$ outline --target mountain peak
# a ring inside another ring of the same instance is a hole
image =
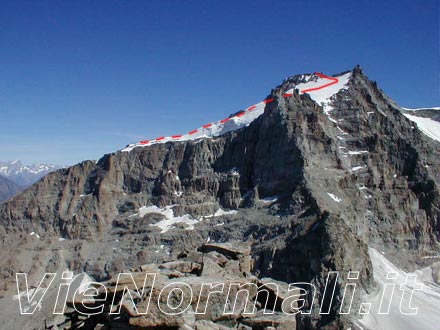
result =
[[[167,142],[177,142],[207,138],[217,137],[232,131],[240,129],[249,125],[264,113],[267,105],[277,99],[276,95],[272,95],[262,101],[248,107],[243,111],[237,112],[233,115],[220,120],[208,123],[186,133],[169,136],[163,136],[147,140],[140,141],[129,145],[121,151],[128,152],[137,147],[144,147]],[[330,76],[317,72],[310,74],[298,74],[285,79],[283,85],[285,91],[282,97],[287,98],[297,94],[307,94],[319,105],[323,107],[327,115],[331,108],[331,98],[340,91],[347,88],[347,84],[352,75],[352,71],[346,71],[338,75]]]

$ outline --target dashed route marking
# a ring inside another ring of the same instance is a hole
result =
[[[313,74],[321,78],[329,80],[330,82],[323,85],[317,87],[300,90],[299,93],[302,94],[311,92],[323,89],[330,86],[338,83],[339,82],[338,78],[328,76],[321,73],[316,72]],[[240,112],[234,116],[223,119],[218,122],[224,124],[229,121],[233,118],[244,116],[246,113],[246,111],[250,112],[256,109],[258,107],[255,104],[249,107],[244,111]],[[137,143],[143,145],[148,144],[153,141],[160,141],[165,139],[165,136],[163,136],[150,140],[143,140]],[[274,101],[274,98],[269,98],[262,101],[263,103],[268,104]],[[198,128],[187,133],[188,135],[192,135],[198,132],[199,130]],[[174,135],[170,137],[173,139],[179,139],[183,137],[183,135]],[[287,98],[293,96],[293,93],[285,93],[282,97]],[[209,123],[202,126],[202,128],[208,128],[212,126],[212,123]]]
[[[331,82],[318,87],[306,89],[299,92],[301,93],[305,93],[322,89],[330,86],[334,84],[338,83],[339,80],[336,78],[327,76],[323,74],[315,72],[317,73],[314,74],[321,78],[331,80]]]

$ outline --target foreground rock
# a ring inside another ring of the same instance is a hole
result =
[[[83,286],[81,294],[67,299],[68,309],[64,316],[59,315],[46,321],[47,329],[75,329],[81,327],[92,329],[170,329],[193,330],[216,329],[221,330],[238,329],[269,329],[292,330],[296,329],[296,314],[298,306],[293,300],[289,305],[289,310],[283,312],[282,303],[290,296],[298,295],[298,291],[291,288],[288,293],[288,284],[268,278],[259,279],[249,273],[236,271],[244,267],[243,262],[247,265],[251,250],[249,245],[243,244],[217,243],[204,245],[198,250],[208,252],[208,256],[215,253],[215,257],[203,257],[207,262],[199,263],[189,258],[161,264],[146,264],[133,271],[122,274],[102,283],[105,287],[100,286],[100,294],[92,299],[88,298],[86,307],[81,301],[88,290],[93,290],[95,284],[85,285],[91,281],[83,276],[77,276],[72,284],[73,290]],[[103,312],[93,316],[86,316],[87,308],[96,308],[104,302]],[[222,269],[218,274],[209,276],[203,275],[211,271],[207,268]]]

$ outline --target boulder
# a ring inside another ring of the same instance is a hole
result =
[[[207,253],[213,251],[215,251],[234,259],[239,259],[240,256],[250,255],[251,249],[250,245],[245,243],[237,242],[232,243],[228,242],[226,243],[205,243],[201,248],[202,251]]]

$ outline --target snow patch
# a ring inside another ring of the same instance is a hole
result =
[[[184,223],[188,225],[185,229],[188,230],[193,230],[195,224],[200,221],[193,218],[191,215],[187,214],[180,216],[174,216],[173,207],[176,205],[171,205],[164,208],[160,208],[156,206],[144,206],[140,208],[138,213],[139,217],[143,217],[147,214],[155,213],[163,215],[166,218],[154,224],[149,225],[161,228],[161,233],[165,233],[170,229],[176,224],[180,223]]]
[[[379,252],[373,248],[369,248],[369,254],[372,262],[373,270],[373,276],[379,287],[377,291],[371,294],[366,297],[366,302],[371,304],[371,309],[369,314],[364,316],[359,322],[369,329],[386,330],[410,330],[414,329],[437,330],[440,323],[440,287],[433,283],[431,272],[430,268],[421,269],[413,273],[407,273],[395,266]],[[405,315],[414,311],[408,309],[409,303],[411,307],[418,308],[416,315]],[[385,311],[389,305],[389,313],[379,314],[379,311]],[[394,294],[390,294],[393,283],[395,285]],[[402,312],[401,309],[401,299],[403,299]],[[392,285],[387,287],[384,285]]]
[[[233,215],[238,213],[238,211],[234,210],[225,211],[220,208],[213,214],[212,214],[205,216],[201,217],[204,218],[208,218],[221,216],[226,215]]]
[[[331,105],[331,98],[340,91],[347,88],[347,84],[352,74],[353,73],[349,72],[343,75],[335,77],[339,79],[337,83],[318,90],[306,92],[317,103],[323,107],[324,111],[329,117],[330,120],[336,123],[338,122],[329,116],[329,112],[333,110],[333,108]],[[327,78],[322,78],[316,75],[310,75],[305,78],[309,80],[307,82],[298,84],[295,88],[301,91],[313,88],[317,88],[326,84],[330,82]],[[291,89],[285,93],[288,94],[292,94],[294,89]]]
[[[409,111],[427,110],[440,110],[440,107],[433,107],[417,108],[408,108],[402,107],[402,109]]]
[[[369,152],[365,150],[360,150],[362,151],[348,151],[348,154],[351,155],[359,155],[369,153]]]
[[[258,200],[261,202],[269,204],[276,202],[277,202],[278,198],[277,196],[274,196],[270,197],[266,197],[262,199]]]
[[[342,201],[342,199],[332,193],[327,193],[328,195],[329,196],[336,202],[338,203]]]
[[[32,232],[28,235],[33,236],[37,237],[36,238],[40,239],[40,237],[37,233],[33,232]]]
[[[364,166],[354,166],[356,167],[352,167],[351,170],[353,172],[366,168],[368,167]]]
[[[406,117],[417,124],[418,128],[426,135],[432,139],[439,141],[440,141],[440,123],[436,121],[429,118],[425,118],[406,114],[403,115]]]

